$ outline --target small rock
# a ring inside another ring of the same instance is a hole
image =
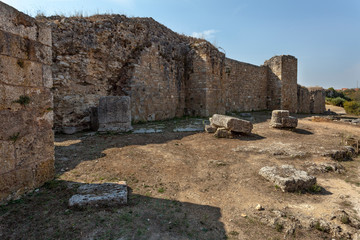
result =
[[[246,214],[242,213],[241,216],[242,217],[246,218],[248,216]]]
[[[205,132],[210,133],[215,133],[217,129],[217,127],[210,125],[205,125]]]
[[[65,134],[70,135],[74,134],[78,131],[77,128],[78,127],[63,127],[62,132]]]
[[[231,131],[230,133],[227,129],[223,128],[217,128],[216,132],[215,132],[214,136],[218,138],[229,138],[231,135]]]
[[[254,208],[259,211],[261,211],[265,209],[261,206],[263,205],[257,204],[258,205]]]

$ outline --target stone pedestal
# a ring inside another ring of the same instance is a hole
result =
[[[126,96],[107,96],[105,97],[101,97],[99,101],[98,114],[98,127],[99,125],[98,131],[101,132],[113,131],[118,132],[124,132],[132,130],[131,121],[130,101],[130,97]]]

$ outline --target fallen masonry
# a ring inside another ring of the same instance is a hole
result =
[[[305,190],[309,189],[316,184],[316,177],[308,175],[307,172],[296,169],[291,165],[283,165],[279,167],[273,166],[275,167],[266,166],[260,169],[259,174],[266,179],[272,182],[284,192],[292,192]]]
[[[341,149],[337,150],[333,150],[329,152],[327,152],[323,154],[322,155],[326,157],[331,157],[333,160],[338,161],[348,161],[352,160],[353,157],[356,156],[356,151],[353,147],[349,146],[345,146]]]
[[[214,133],[215,131],[215,136],[218,137],[224,137],[222,138],[230,137],[232,136],[232,132],[239,133],[250,134],[253,128],[253,124],[249,121],[244,120],[237,118],[229,116],[217,114],[214,114],[210,119],[209,117],[210,122],[210,125],[206,125],[205,127],[205,131],[209,133]]]
[[[214,136],[218,138],[231,138],[232,136],[232,135],[231,131],[228,130],[224,128],[217,128],[215,132]]]
[[[122,181],[121,182],[115,183],[91,184],[85,184],[81,186],[77,189],[78,194],[74,195],[70,198],[68,203],[69,207],[73,207],[82,208],[88,206],[92,206],[99,207],[97,206],[106,207],[117,206],[127,204],[127,198],[128,194],[126,182]]]
[[[298,123],[298,119],[294,117],[289,116],[289,111],[287,110],[274,110],[273,112],[272,110],[272,115],[270,123],[270,126],[274,128],[296,128]]]

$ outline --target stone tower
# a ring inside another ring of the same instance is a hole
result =
[[[291,112],[297,112],[297,60],[294,56],[286,55],[279,56],[275,56],[265,62],[264,65],[269,67],[268,75],[268,91],[267,108],[270,110],[279,109],[288,110]]]

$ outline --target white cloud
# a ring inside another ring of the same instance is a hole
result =
[[[200,32],[194,32],[192,33],[192,37],[205,39],[210,40],[208,39],[212,39],[216,36],[214,34],[218,32],[219,31],[217,31],[213,29],[209,29],[211,30],[207,30]]]

